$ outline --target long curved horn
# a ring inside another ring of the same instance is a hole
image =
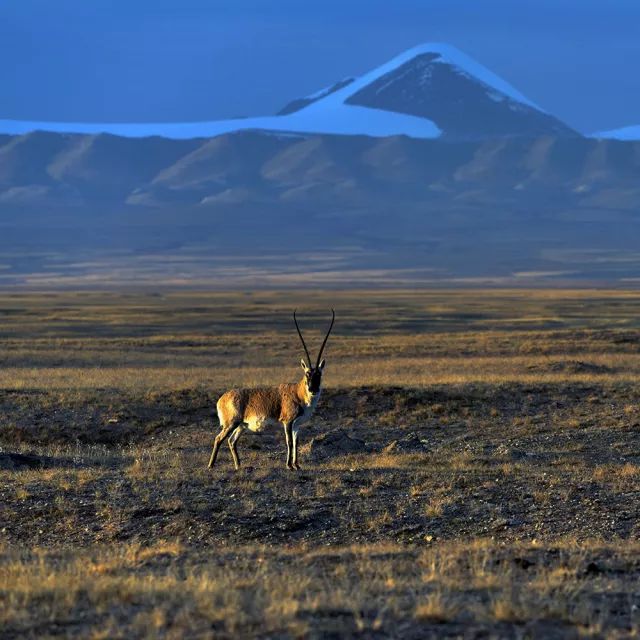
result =
[[[296,328],[306,354],[308,363],[310,369],[312,368],[310,355],[300,329],[296,318],[296,314],[297,310],[295,310],[293,315]]]
[[[332,307],[332,320],[330,326],[319,351],[317,360],[316,364],[316,368],[319,366],[325,346],[334,324],[335,318],[335,312]]]

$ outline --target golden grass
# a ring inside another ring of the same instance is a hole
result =
[[[428,358],[418,359],[398,358],[372,359],[353,362],[334,358],[327,367],[327,388],[385,385],[420,387],[439,384],[453,385],[475,383],[498,384],[514,383],[533,384],[579,383],[583,384],[619,381],[632,383],[640,374],[640,355],[634,356],[579,354],[578,359],[587,359],[590,364],[612,368],[611,373],[573,373],[544,371],[544,367],[567,359],[560,358],[539,360],[534,358]],[[6,367],[0,371],[0,388],[16,390],[42,389],[47,390],[61,390],[107,388],[142,391],[149,390],[159,391],[198,387],[219,389],[242,385],[254,386],[268,384],[273,378],[274,369],[281,371],[280,379],[284,382],[298,379],[298,370],[283,360],[281,366],[267,367],[243,366],[228,368],[219,363],[210,368],[178,367],[37,367]],[[532,373],[531,367],[541,366],[541,372]]]
[[[230,386],[263,384],[273,380],[274,370],[281,381],[297,378],[300,346],[289,316],[293,305],[303,309],[303,328],[312,346],[321,339],[328,307],[335,306],[339,317],[327,349],[328,365],[326,383],[330,388],[380,385],[418,386],[483,382],[494,384],[517,382],[528,384],[570,382],[585,383],[635,379],[640,373],[640,356],[625,332],[640,326],[640,294],[636,292],[588,291],[502,291],[277,292],[235,293],[102,294],[98,293],[0,294],[0,313],[3,319],[0,345],[8,357],[0,371],[0,388],[62,390],[100,388],[156,390],[203,386],[216,389]]]
[[[356,546],[327,549],[286,548],[278,551],[260,545],[224,549],[221,562],[198,553],[187,559],[183,545],[170,539],[145,546],[133,544],[75,552],[71,550],[53,553],[40,548],[18,553],[4,548],[0,553],[0,584],[5,585],[0,602],[0,623],[28,633],[35,610],[41,620],[72,621],[83,611],[83,636],[111,635],[144,638],[160,633],[175,637],[215,630],[219,634],[306,634],[320,629],[323,633],[380,631],[393,634],[398,624],[438,627],[446,623],[520,625],[534,621],[586,632],[609,626],[610,637],[628,637],[640,631],[640,620],[631,599],[610,609],[595,605],[601,593],[625,586],[618,569],[632,565],[640,548],[634,542],[622,547],[603,543],[579,546],[573,541],[549,547],[521,544],[507,550],[487,539],[443,544],[422,551],[397,545]],[[595,581],[583,569],[593,560],[614,570]],[[523,569],[518,558],[530,558],[529,568]]]
[[[187,637],[434,636],[476,632],[508,637],[584,636],[631,637],[639,635],[637,494],[640,477],[637,455],[640,293],[599,291],[401,292],[127,294],[0,295],[0,390],[3,448],[52,457],[52,468],[0,472],[0,627],[15,637],[65,635],[101,638]],[[243,471],[233,473],[226,447],[214,471],[205,469],[211,438],[217,426],[212,410],[215,392],[230,386],[297,379],[300,348],[289,315],[293,304],[304,309],[304,330],[313,346],[321,339],[329,306],[338,308],[336,332],[327,345],[326,395],[303,440],[302,473],[285,473],[281,440],[254,449],[251,439],[241,441]],[[337,426],[367,442],[368,452],[314,459],[310,438]],[[413,433],[428,446],[403,453],[386,446]]]

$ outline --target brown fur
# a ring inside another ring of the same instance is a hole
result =
[[[265,416],[286,424],[292,421],[297,417],[301,406],[308,404],[309,396],[304,379],[298,383],[289,383],[281,384],[277,387],[265,387],[250,389],[232,389],[223,394],[218,401],[217,405],[219,418],[223,427],[228,426],[240,418],[242,422],[246,422],[256,417]]]
[[[315,407],[319,393],[315,396],[309,392],[308,379],[306,374],[299,383],[280,384],[276,387],[265,387],[249,389],[232,389],[223,394],[217,402],[217,409],[221,430],[214,440],[212,454],[208,465],[210,469],[215,463],[220,445],[227,437],[236,470],[240,465],[236,443],[245,426],[263,422],[276,422],[283,425],[287,447],[287,468],[298,469],[297,454],[297,428],[293,428],[296,420],[301,421],[304,417],[308,418]]]

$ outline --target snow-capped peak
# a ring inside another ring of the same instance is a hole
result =
[[[395,71],[405,64],[418,57],[427,54],[435,54],[434,63],[449,64],[468,76],[481,82],[489,88],[502,94],[515,101],[519,102],[539,111],[543,111],[540,107],[526,97],[503,79],[455,47],[444,43],[425,43],[405,51],[384,64],[356,79],[343,88],[330,94],[321,101],[326,105],[328,100],[332,103],[343,103],[349,98],[386,75]],[[314,105],[320,105],[317,101]]]
[[[470,140],[519,136],[534,137],[542,135],[574,136],[578,134],[533,103],[504,80],[454,47],[446,44],[428,43],[407,50],[386,63],[355,79],[348,78],[288,105],[279,115],[231,120],[193,123],[139,124],[35,123],[0,121],[0,133],[24,133],[38,129],[48,131],[75,133],[107,133],[131,137],[158,136],[173,138],[213,137],[224,134],[251,129],[264,131],[306,134],[359,135],[379,137],[399,135],[425,139]]]

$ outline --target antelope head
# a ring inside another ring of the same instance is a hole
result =
[[[293,312],[295,325],[307,358],[301,360],[301,365],[304,372],[304,376],[303,381],[305,385],[307,394],[312,398],[319,394],[321,389],[322,375],[325,365],[325,361],[322,357],[323,352],[335,320],[335,312],[332,308],[332,320],[323,342],[321,346],[314,366],[296,318],[296,311]]]

